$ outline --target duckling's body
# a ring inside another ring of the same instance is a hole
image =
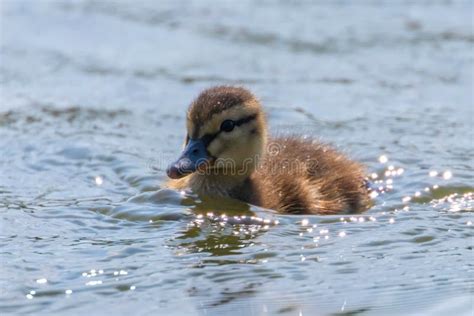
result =
[[[259,103],[250,92],[242,88],[223,86],[206,90],[191,104],[188,114],[188,133],[185,151],[180,159],[168,168],[168,175],[174,179],[168,182],[169,187],[177,189],[190,189],[199,195],[229,197],[284,213],[301,214],[333,214],[350,211],[362,211],[367,209],[369,203],[368,192],[365,185],[363,167],[359,164],[350,160],[330,147],[310,139],[302,139],[295,136],[267,139],[267,131],[265,119]]]

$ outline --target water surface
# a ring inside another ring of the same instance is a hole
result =
[[[118,315],[290,315],[471,314],[473,307],[473,149],[472,3],[450,1],[414,4],[326,3],[273,1],[246,2],[106,1],[5,1],[1,1],[0,98],[0,190],[1,238],[0,303],[2,314],[69,315],[114,313]],[[184,135],[185,109],[201,89],[218,84],[243,84],[261,96],[273,134],[293,132],[326,140],[364,164],[378,192],[372,210],[357,216],[288,216],[245,204],[214,200],[200,200],[190,194],[163,189],[165,165],[178,155]]]

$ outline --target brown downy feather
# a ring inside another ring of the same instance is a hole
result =
[[[286,213],[299,214],[334,214],[343,211],[363,211],[369,206],[368,192],[364,180],[364,172],[361,165],[352,161],[328,146],[308,139],[304,140],[289,137],[270,140],[269,146],[280,149],[276,154],[274,150],[266,153],[259,168],[252,174],[251,179],[257,189],[249,202]]]

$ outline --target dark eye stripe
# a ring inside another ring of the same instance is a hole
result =
[[[207,134],[202,137],[201,138],[207,148],[210,144],[222,131],[218,131],[218,132],[211,134]],[[257,114],[254,114],[235,121],[235,126],[240,126],[249,122],[253,120],[257,117]]]
[[[235,125],[238,126],[242,125],[243,124],[247,123],[255,119],[257,115],[255,114],[248,116],[244,118],[240,119],[236,121],[235,120]]]

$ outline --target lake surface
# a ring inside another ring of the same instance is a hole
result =
[[[472,315],[474,290],[473,255],[474,166],[473,125],[473,2],[429,1],[378,4],[374,2],[246,1],[235,2],[199,1],[188,3],[177,1],[78,1],[70,2],[1,0],[0,99],[0,310],[2,314],[55,315],[233,315],[389,315],[393,314]],[[192,99],[204,88],[219,84],[241,84],[249,88],[262,99],[273,133],[296,133],[317,137],[365,163],[377,193],[372,209],[360,215],[326,216],[288,216],[245,204],[198,200],[193,195],[161,189],[166,179],[164,168],[179,153],[185,132],[185,110]]]

